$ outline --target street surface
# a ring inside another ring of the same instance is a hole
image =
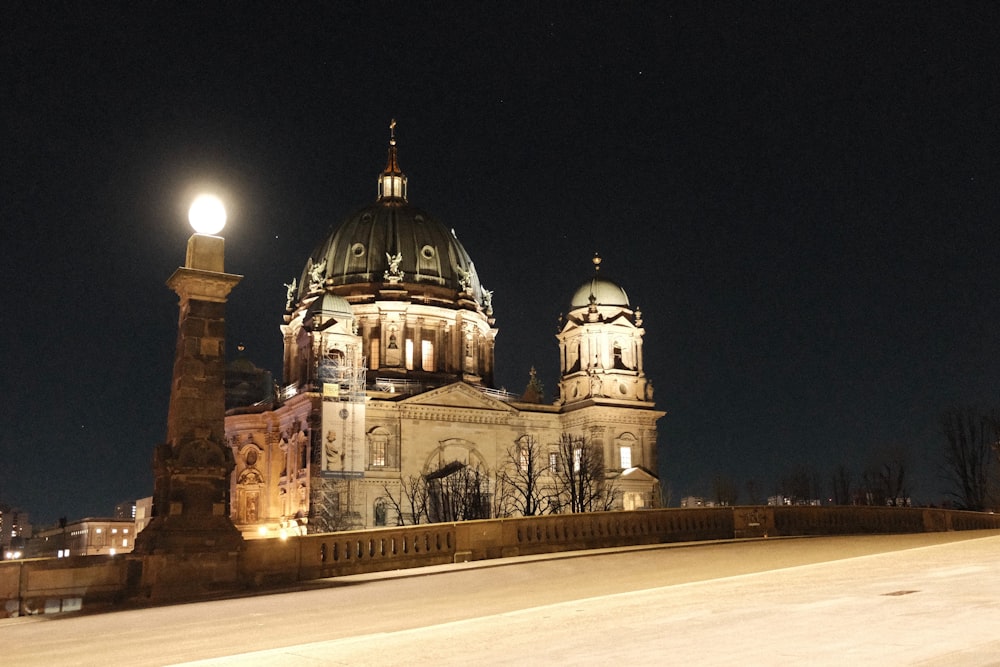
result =
[[[292,591],[250,597],[107,613],[28,617],[0,621],[3,664],[16,665],[383,665],[624,665],[1000,665],[1000,532],[979,531],[892,536],[826,537],[658,546],[476,562],[330,579]]]

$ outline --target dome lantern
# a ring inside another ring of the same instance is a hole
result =
[[[389,126],[390,130],[390,137],[388,158],[385,170],[380,174],[378,184],[378,200],[395,199],[407,201],[407,179],[399,167],[395,135],[396,120],[392,119]]]

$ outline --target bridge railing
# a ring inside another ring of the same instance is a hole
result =
[[[648,510],[541,516],[409,526],[247,541],[239,552],[226,553],[89,556],[0,562],[0,618],[30,613],[47,613],[119,603],[124,600],[163,602],[180,599],[191,599],[331,577],[492,558],[633,545],[776,536],[913,533],[958,530],[1000,530],[1000,515],[929,508],[744,506],[740,507]]]

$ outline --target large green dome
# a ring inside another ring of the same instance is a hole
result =
[[[310,290],[312,268],[325,265],[326,285],[376,284],[380,285],[405,283],[410,291],[420,291],[419,286],[443,287],[456,292],[468,292],[478,303],[482,296],[482,289],[472,260],[453,232],[426,212],[400,199],[384,198],[351,214],[318,245],[307,261],[300,280],[300,297]],[[391,281],[394,269],[399,280]]]
[[[302,271],[298,286],[299,300],[326,287],[353,300],[379,294],[382,299],[394,290],[405,290],[408,298],[423,296],[440,305],[456,304],[461,299],[489,308],[490,295],[483,290],[472,260],[453,231],[425,211],[409,204],[407,197],[407,179],[399,168],[394,137],[390,142],[388,165],[379,177],[379,195],[377,201],[356,211],[331,230],[310,255]]]

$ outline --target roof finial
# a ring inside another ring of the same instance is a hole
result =
[[[405,201],[407,197],[407,180],[400,168],[398,162],[395,132],[396,119],[392,118],[389,125],[390,136],[387,165],[385,169],[379,177],[378,194],[380,201],[386,199],[401,200]]]

